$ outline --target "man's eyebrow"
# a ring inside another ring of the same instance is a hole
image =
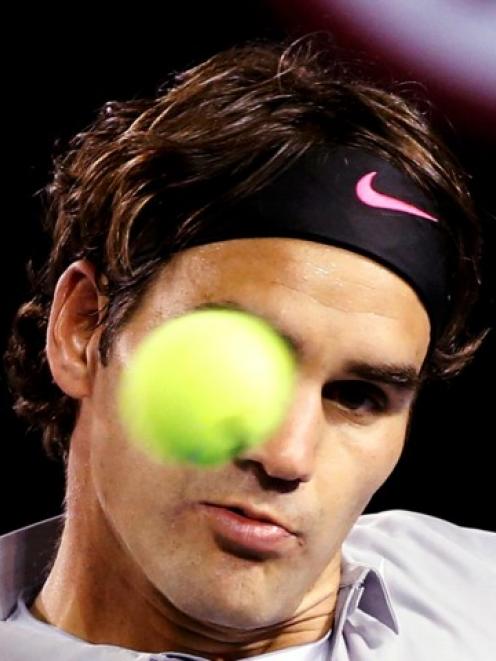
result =
[[[247,306],[231,300],[224,300],[220,301],[211,301],[199,304],[189,309],[189,311],[217,309],[215,310],[232,310],[246,312],[258,317],[271,325],[286,341],[295,353],[298,358],[302,359],[304,355],[304,347],[302,341],[298,338],[289,334],[273,319],[267,315]]]
[[[381,363],[376,364],[363,361],[353,361],[346,366],[346,372],[352,376],[362,379],[376,382],[391,386],[406,393],[418,390],[422,380],[414,365],[403,364]],[[298,338],[289,334],[277,324],[274,319],[247,306],[231,300],[223,300],[221,301],[212,301],[201,303],[191,308],[190,311],[201,310],[233,310],[246,312],[259,317],[268,323],[286,340],[298,357],[302,359],[305,353],[302,341]]]
[[[404,392],[413,392],[417,390],[421,384],[422,378],[413,365],[384,363],[385,364],[373,364],[359,361],[350,363],[347,367],[346,371],[352,375],[362,379],[373,381],[392,386]]]

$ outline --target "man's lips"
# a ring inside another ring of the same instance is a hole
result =
[[[205,514],[210,525],[217,536],[231,547],[240,548],[252,552],[273,555],[279,555],[283,552],[289,550],[296,540],[296,535],[278,523],[276,518],[266,512],[243,506],[243,510],[239,505],[223,505],[208,503],[201,503],[201,509]],[[255,519],[247,514],[256,515]]]
[[[271,524],[280,527],[290,534],[297,535],[296,531],[294,530],[278,516],[267,510],[248,504],[235,502],[225,503],[215,503],[207,502],[203,504],[224,508],[232,511],[252,520]]]

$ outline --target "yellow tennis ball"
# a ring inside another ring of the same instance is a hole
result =
[[[293,349],[283,337],[261,318],[241,311],[229,310],[198,310],[170,320],[152,331],[138,346],[122,374],[118,395],[119,410],[131,440],[139,444],[160,461],[180,461],[207,466],[226,462],[246,449],[267,440],[282,424],[291,401],[296,379],[296,362]]]

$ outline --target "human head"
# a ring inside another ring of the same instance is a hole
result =
[[[114,336],[135,308],[155,273],[178,248],[186,236],[200,236],[206,207],[218,208],[249,195],[266,184],[294,158],[319,143],[365,147],[402,168],[443,210],[442,219],[452,232],[456,269],[451,316],[425,370],[425,375],[448,377],[459,372],[472,356],[479,342],[465,333],[470,312],[477,297],[480,242],[477,221],[460,169],[430,128],[420,111],[394,92],[383,90],[371,83],[347,78],[348,72],[305,41],[286,49],[276,45],[251,45],[226,51],[177,77],[175,86],[151,99],[106,103],[92,127],[74,137],[67,152],[56,159],[54,178],[46,190],[49,208],[44,225],[52,237],[52,247],[46,263],[31,275],[33,297],[18,310],[5,360],[17,412],[34,427],[42,429],[46,449],[66,448],[78,406],[53,384],[45,355],[45,334],[51,302],[58,278],[72,261],[85,256],[96,265],[102,292],[108,297],[101,347],[102,361],[106,361]]]
[[[253,45],[223,53],[181,75],[169,90],[152,99],[106,104],[95,123],[72,141],[69,151],[57,159],[53,181],[47,190],[51,206],[46,222],[54,241],[46,264],[33,277],[33,298],[19,309],[5,360],[17,411],[42,429],[47,448],[68,447],[82,401],[65,393],[53,379],[46,353],[45,338],[57,284],[70,265],[82,259],[94,266],[97,288],[105,305],[103,309],[86,311],[100,329],[98,353],[102,367],[112,366],[113,353],[123,330],[139,320],[149,301],[156,301],[157,286],[175,267],[188,269],[182,247],[188,238],[202,233],[204,219],[263,188],[292,161],[316,145],[347,145],[367,149],[387,160],[407,174],[430,197],[436,199],[442,221],[452,238],[454,273],[450,319],[423,369],[423,375],[452,376],[469,360],[479,341],[464,334],[476,294],[479,244],[477,223],[458,168],[416,109],[394,93],[382,90],[370,83],[353,80],[304,43],[285,50],[278,46]],[[355,515],[393,467],[405,434],[408,416],[404,416],[395,432],[395,441],[386,461],[352,509]],[[388,278],[389,286],[395,289],[391,276],[353,254],[354,261],[335,248],[328,253],[345,270],[362,268],[374,279]],[[199,261],[191,267],[198,276],[198,263],[215,271],[216,246],[208,246],[194,253]],[[277,260],[294,258],[294,247],[278,241]],[[220,247],[219,256],[229,264],[241,244]],[[322,246],[305,247],[308,259],[322,260]],[[409,297],[405,290],[395,280],[399,298]],[[417,308],[416,322],[412,325],[421,329],[421,312]],[[252,249],[253,264],[263,251],[261,242],[258,253]],[[412,352],[420,352],[422,336]]]

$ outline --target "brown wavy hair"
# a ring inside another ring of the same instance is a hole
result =
[[[65,152],[55,157],[53,179],[44,192],[47,210],[42,223],[52,243],[48,257],[41,267],[28,266],[32,297],[18,309],[3,359],[16,413],[27,420],[31,429],[40,428],[46,451],[66,457],[79,403],[60,390],[52,378],[45,351],[46,331],[55,286],[62,273],[74,261],[85,257],[96,266],[98,287],[108,302],[99,323],[104,325],[99,346],[101,363],[107,365],[115,336],[137,308],[148,285],[173,254],[187,246],[188,238],[199,236],[215,213],[263,188],[276,175],[307,150],[319,144],[365,147],[389,160],[411,176],[426,193],[436,199],[451,240],[453,271],[451,314],[424,370],[429,377],[451,377],[467,364],[482,340],[482,333],[470,332],[470,321],[479,290],[480,228],[460,167],[429,126],[424,112],[393,89],[382,88],[365,79],[352,77],[347,68],[308,38],[291,45],[253,44],[225,51],[176,77],[167,90],[161,89],[154,98],[105,103],[93,124],[70,141]]]

